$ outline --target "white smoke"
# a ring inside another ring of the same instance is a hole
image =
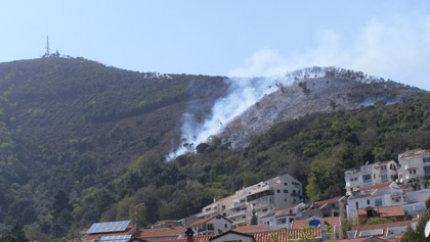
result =
[[[422,88],[430,90],[430,84],[428,80],[428,69],[430,57],[430,15],[423,14],[410,18],[406,16],[394,16],[389,22],[373,19],[368,22],[351,37],[329,29],[319,31],[316,35],[317,43],[302,51],[291,53],[286,57],[277,50],[270,48],[264,48],[251,55],[243,65],[230,71],[227,75],[242,77],[230,79],[231,90],[227,96],[218,100],[212,108],[212,116],[202,123],[196,122],[191,114],[184,115],[184,121],[182,129],[182,136],[183,142],[180,147],[169,155],[170,159],[189,151],[193,151],[196,145],[207,140],[209,136],[220,133],[223,127],[267,94],[276,90],[277,83],[287,84],[291,82],[292,76],[286,75],[289,71],[301,69],[312,66],[333,66],[362,71],[366,73],[391,79]],[[271,77],[269,78],[252,78],[257,76]]]
[[[211,111],[212,115],[201,124],[195,121],[194,117],[188,113],[184,114],[183,120],[182,133],[182,143],[180,147],[169,155],[167,159],[172,159],[187,152],[194,150],[195,146],[202,142],[206,142],[211,135],[215,135],[221,132],[224,127],[228,123],[267,94],[271,93],[277,89],[276,84],[276,78],[269,78],[265,79],[255,78],[232,78],[225,80],[229,82],[230,87],[229,94],[216,101]]]

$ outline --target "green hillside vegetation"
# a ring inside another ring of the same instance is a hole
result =
[[[182,113],[191,112],[201,121],[208,115],[215,100],[226,93],[228,87],[223,77],[180,75],[161,76],[122,70],[79,58],[71,59],[49,57],[40,59],[5,63],[0,64],[0,191],[0,223],[7,224],[9,228],[23,228],[27,238],[42,241],[63,241],[76,235],[92,223],[98,221],[130,218],[142,227],[161,219],[182,218],[197,212],[216,198],[225,196],[244,186],[284,173],[289,173],[303,182],[306,187],[306,199],[315,200],[343,194],[343,173],[345,169],[379,160],[395,159],[397,154],[408,148],[430,148],[430,97],[426,92],[396,105],[386,105],[382,103],[359,110],[329,114],[316,114],[279,124],[252,140],[250,146],[243,150],[232,150],[230,144],[215,136],[197,147],[198,154],[185,154],[170,162],[165,162],[165,154],[179,143]]]

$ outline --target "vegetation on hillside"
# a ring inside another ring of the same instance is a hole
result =
[[[379,104],[360,110],[330,114],[315,114],[279,124],[252,140],[249,147],[243,150],[232,150],[229,143],[215,136],[197,147],[197,154],[185,154],[170,162],[165,161],[166,152],[173,148],[180,135],[180,121],[184,112],[192,112],[199,119],[205,118],[216,99],[225,94],[227,87],[222,77],[179,75],[161,76],[153,74],[124,71],[81,59],[48,58],[0,64],[0,190],[0,223],[24,228],[28,238],[40,241],[60,241],[74,236],[92,223],[100,220],[131,219],[142,227],[165,218],[182,218],[197,212],[216,198],[225,196],[244,186],[284,173],[289,173],[303,182],[306,187],[306,197],[314,201],[343,193],[343,170],[371,161],[395,159],[397,154],[408,148],[430,148],[430,97],[426,93],[396,105]]]

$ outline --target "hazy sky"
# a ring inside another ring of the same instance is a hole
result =
[[[212,1],[192,0],[185,1],[103,0],[27,0],[0,0],[0,62],[39,57],[44,53],[45,37],[49,34],[52,49],[71,56],[81,56],[110,65],[133,70],[173,73],[191,73],[233,75],[237,76],[276,75],[299,68],[315,65],[331,65],[360,70],[430,90],[429,66],[430,60],[430,1],[385,1],[381,0],[331,1],[259,1],[245,0],[241,1],[223,0]]]

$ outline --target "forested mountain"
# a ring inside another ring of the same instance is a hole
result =
[[[310,112],[303,116],[286,119],[277,119],[256,135],[249,136],[248,145],[242,149],[233,149],[230,143],[213,135],[207,142],[197,145],[197,154],[187,153],[167,163],[165,155],[181,142],[181,130],[184,113],[189,113],[201,122],[212,115],[211,111],[215,101],[231,92],[225,77],[217,77],[190,75],[167,75],[126,71],[79,58],[47,57],[0,64],[0,191],[0,224],[23,226],[28,238],[44,241],[53,241],[71,237],[94,221],[131,218],[140,225],[145,226],[159,219],[186,217],[212,201],[213,197],[221,197],[243,186],[285,172],[297,177],[306,184],[308,198],[313,200],[341,194],[343,185],[343,170],[370,161],[390,159],[406,148],[430,148],[430,97],[427,92],[390,82],[360,85],[361,89],[350,92],[367,101],[366,92],[375,95],[382,93],[387,97],[349,111],[333,108],[330,113]],[[300,83],[299,90],[307,96],[307,87]],[[261,101],[269,100],[270,94]]]

